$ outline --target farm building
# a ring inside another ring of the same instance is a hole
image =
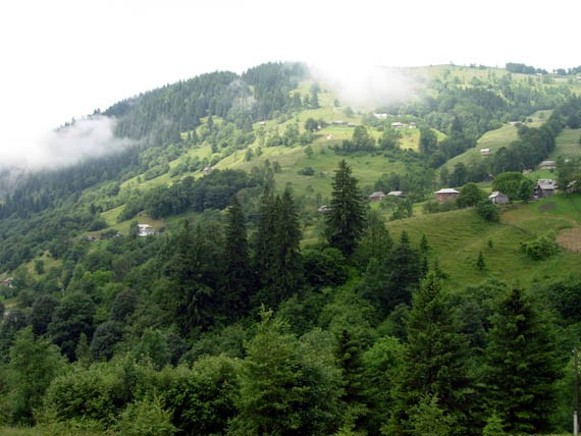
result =
[[[551,179],[539,179],[535,188],[534,193],[537,198],[541,198],[550,196],[554,194],[557,188],[556,182]]]
[[[456,199],[458,197],[459,193],[460,192],[455,189],[451,188],[443,188],[436,192],[435,193],[436,197],[438,201],[447,201]]]
[[[370,195],[369,196],[369,200],[372,201],[381,201],[386,197],[385,193],[381,191],[376,191],[378,192],[375,192]]]
[[[556,169],[556,163],[555,161],[547,160],[546,161],[542,161],[539,165],[539,169],[545,169],[547,170]]]
[[[499,191],[495,191],[488,196],[488,198],[492,203],[497,204],[505,204],[509,203],[509,199],[508,196]]]
[[[480,149],[480,152],[481,156],[489,156],[491,154],[490,149],[491,148],[484,148]]]
[[[387,195],[387,196],[399,198],[405,198],[405,195],[403,191],[390,191]]]

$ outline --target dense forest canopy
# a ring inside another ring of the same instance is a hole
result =
[[[571,430],[574,355],[558,351],[575,349],[579,342],[581,279],[577,270],[581,256],[571,243],[581,222],[581,99],[574,71],[551,73],[513,62],[502,69],[443,66],[411,71],[417,87],[412,96],[377,107],[352,107],[301,64],[268,63],[239,74],[218,71],[159,88],[120,102],[95,115],[115,118],[117,136],[133,139],[133,147],[65,168],[28,174],[8,191],[0,207],[0,381],[2,426],[28,426],[48,434],[139,434],[420,435],[547,434]],[[555,179],[561,192],[546,200],[537,179]],[[488,200],[492,191],[502,192],[510,203],[502,206]],[[447,201],[433,193],[441,188],[457,197]],[[551,161],[551,170],[538,169],[542,161]],[[502,137],[487,148],[489,134]]]

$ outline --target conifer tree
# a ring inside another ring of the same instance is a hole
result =
[[[227,212],[227,220],[224,253],[224,258],[225,294],[223,299],[226,304],[225,309],[235,318],[241,315],[247,310],[249,295],[252,285],[252,271],[250,263],[245,218],[242,208],[236,196],[235,195]]]
[[[261,202],[259,214],[258,227],[254,242],[254,267],[261,287],[269,287],[272,283],[272,276],[274,252],[274,248],[273,243],[275,231],[275,202],[272,185],[267,183],[261,197]]]
[[[359,422],[368,414],[366,392],[368,387],[365,381],[363,358],[362,340],[351,329],[343,328],[338,335],[336,349],[337,365],[341,371],[343,386],[343,394],[340,399],[345,403],[347,408],[345,413],[347,421],[351,422],[357,428]]]
[[[487,360],[483,376],[483,381],[485,388],[485,396],[491,413],[496,413],[505,425],[505,430],[511,434],[531,433],[540,434],[551,430],[550,418],[555,406],[555,382],[559,376],[555,353],[555,343],[549,324],[534,306],[532,301],[522,289],[515,287],[505,294],[498,304],[497,311],[492,320],[492,327],[489,332],[485,356]]]
[[[216,310],[214,297],[215,287],[219,282],[219,263],[216,257],[221,251],[221,246],[212,241],[213,236],[209,226],[203,230],[199,224],[193,229],[188,220],[184,220],[177,235],[169,240],[167,249],[170,254],[163,267],[163,274],[171,281],[171,295],[162,297],[173,313],[173,317],[183,334],[187,334],[195,327],[207,328],[213,321],[213,315]]]
[[[277,289],[278,295],[276,299],[278,303],[287,298],[294,292],[298,291],[302,284],[300,248],[301,233],[298,213],[291,193],[289,189],[285,189],[282,197],[277,197],[275,204],[275,225],[274,244],[275,254],[273,275],[274,273],[274,284]]]
[[[332,186],[333,186],[332,199],[330,205],[331,209],[326,217],[326,235],[329,245],[342,251],[347,258],[353,253],[359,242],[362,236],[365,224],[365,209],[362,197],[357,185],[359,181],[351,175],[352,170],[345,160],[341,160],[337,169]]]
[[[366,220],[366,224],[362,238],[356,252],[357,263],[366,264],[374,259],[381,264],[389,256],[393,246],[393,241],[382,217],[376,210],[369,210]]]
[[[240,394],[237,402],[238,414],[231,423],[229,434],[236,435],[322,435],[333,434],[332,430],[337,421],[336,413],[339,390],[336,384],[335,369],[329,367],[324,357],[317,360],[312,359],[311,353],[292,335],[288,333],[288,326],[278,319],[272,317],[272,311],[262,311],[263,320],[258,326],[257,334],[247,345],[247,356],[243,361],[240,376]],[[323,346],[318,353],[325,356],[326,352]]]
[[[256,239],[255,260],[255,265],[261,288],[256,297],[258,303],[265,304],[270,307],[275,307],[295,292],[301,289],[304,280],[302,273],[302,261],[300,255],[300,245],[301,233],[298,215],[290,190],[286,189],[282,196],[273,197],[267,190],[263,195],[263,201]]]
[[[431,271],[422,282],[420,288],[413,296],[412,306],[408,316],[406,328],[408,342],[405,347],[403,366],[396,392],[398,404],[392,421],[394,433],[398,434],[410,431],[410,412],[416,408],[427,398],[437,398],[437,406],[453,423],[454,431],[450,434],[463,434],[469,405],[466,395],[469,382],[465,366],[466,359],[467,341],[459,331],[450,306],[441,290],[441,283]]]

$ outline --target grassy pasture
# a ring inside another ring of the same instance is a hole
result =
[[[407,231],[413,241],[418,243],[424,233],[428,239],[432,254],[438,258],[440,265],[450,276],[446,283],[447,287],[452,290],[461,290],[465,285],[477,283],[488,277],[494,277],[526,286],[537,280],[560,277],[571,271],[577,270],[581,261],[581,254],[564,248],[556,255],[542,261],[534,261],[520,251],[520,243],[550,232],[554,232],[573,245],[571,229],[577,229],[581,222],[581,196],[569,196],[559,195],[526,205],[510,205],[503,209],[500,223],[488,223],[476,215],[472,209],[460,210],[436,214],[417,216],[409,219],[387,223],[393,237],[397,239],[403,230]],[[483,272],[476,269],[476,260],[481,250],[487,266]]]
[[[581,156],[581,145],[578,143],[581,136],[581,129],[573,129],[565,128],[557,138],[555,150],[550,154],[549,159],[555,160],[559,157],[567,158],[568,157],[576,157]]]
[[[466,165],[485,159],[490,159],[495,152],[502,147],[506,147],[512,142],[518,139],[518,132],[517,128],[509,124],[504,124],[500,128],[487,132],[479,139],[475,148],[468,149],[463,153],[451,159],[442,166],[451,171],[457,163],[463,163]],[[538,111],[530,117],[531,121],[526,124],[530,127],[538,128],[549,118],[551,111]],[[490,156],[482,156],[480,150],[484,148],[490,148]],[[559,142],[563,132],[557,139],[557,146],[555,151],[559,150]],[[569,139],[561,139],[562,142],[568,144]],[[581,155],[581,146],[579,146],[579,151]],[[577,140],[580,138],[577,135]]]

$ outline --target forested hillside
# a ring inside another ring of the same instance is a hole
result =
[[[0,293],[3,316],[0,328],[0,421],[5,426],[32,426],[32,434],[435,435],[550,434],[570,432],[574,402],[574,356],[581,324],[581,244],[581,87],[574,71],[549,73],[517,63],[505,68],[439,66],[401,70],[414,85],[408,96],[376,106],[354,105],[301,64],[268,63],[239,74],[218,71],[140,94],[87,117],[114,119],[115,135],[133,144],[109,155],[66,167],[30,173],[8,187],[0,209]],[[558,192],[546,192],[537,179],[553,179]],[[506,194],[506,204],[496,204],[488,198],[492,191]],[[452,200],[433,193],[441,188],[456,188]]]

